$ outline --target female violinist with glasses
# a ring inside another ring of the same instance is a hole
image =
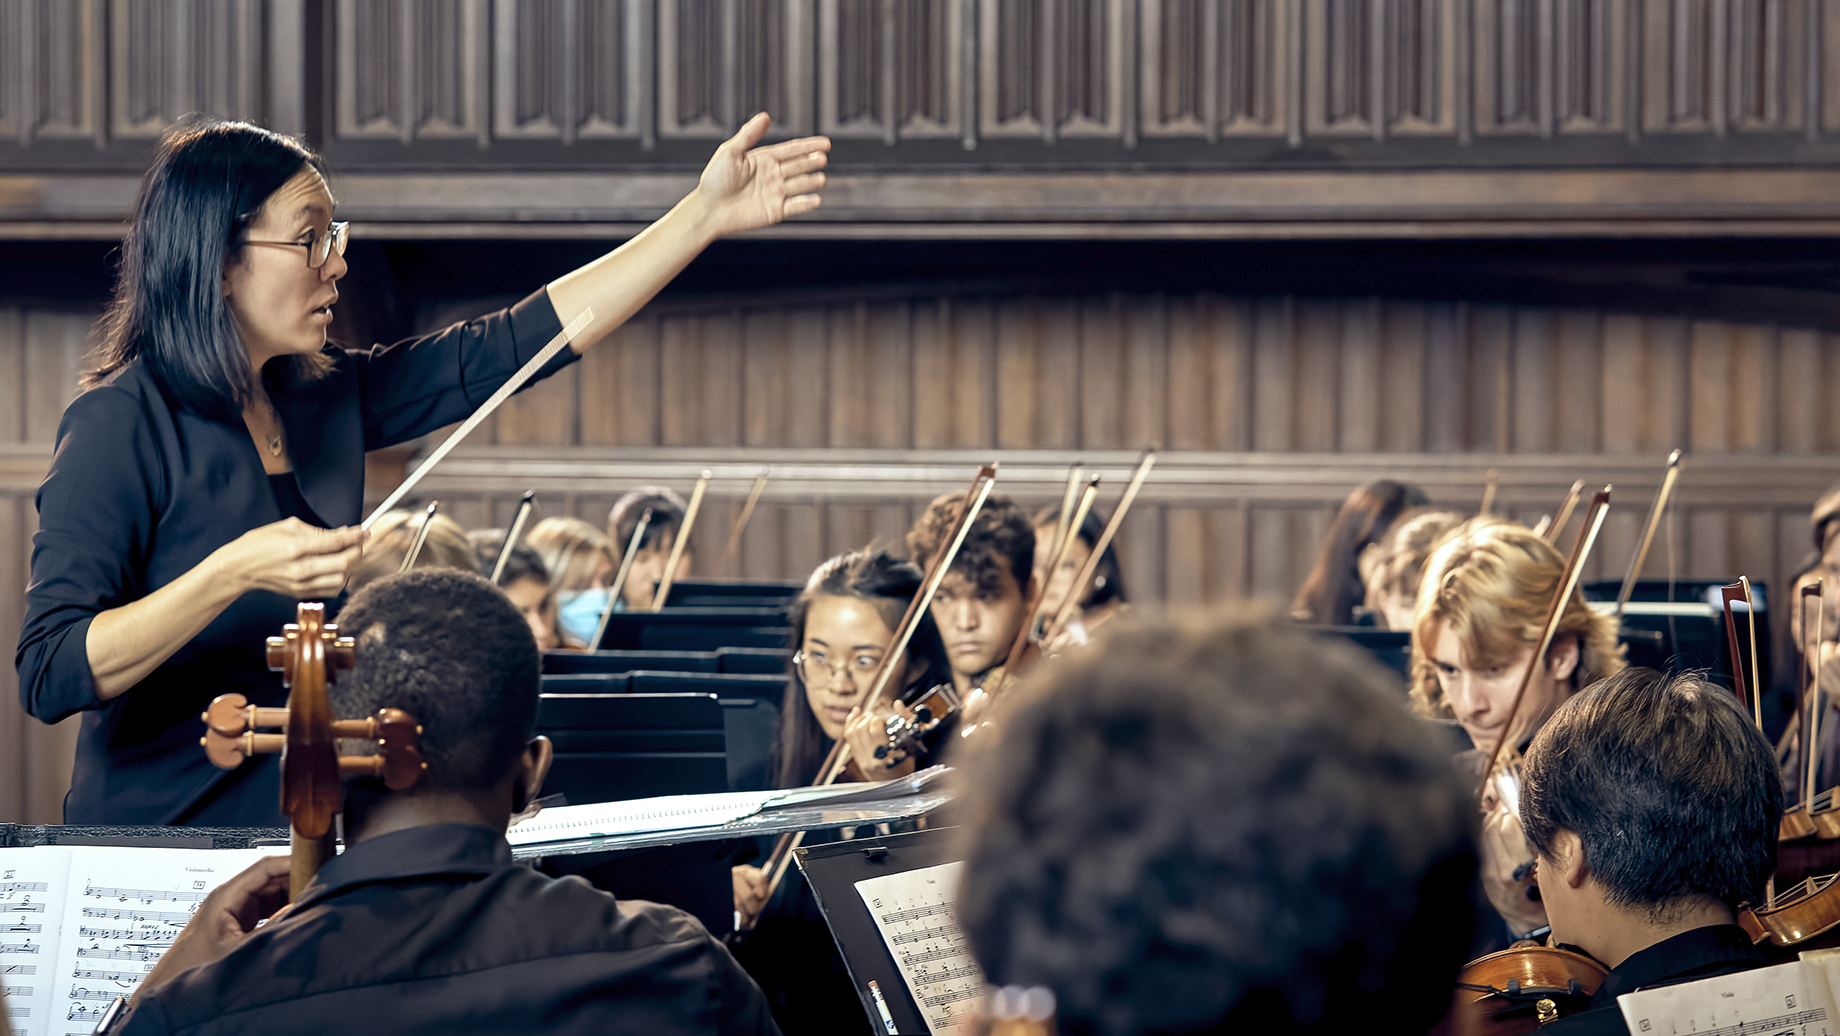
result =
[[[335,597],[360,556],[365,452],[416,438],[467,416],[568,325],[590,309],[593,316],[543,373],[553,373],[629,318],[714,239],[816,209],[829,142],[815,137],[757,148],[769,121],[761,114],[717,150],[695,189],[658,222],[607,255],[557,279],[509,309],[388,347],[343,350],[327,343],[349,238],[320,158],[294,139],[241,122],[195,121],[167,134],[143,183],[93,367],[60,423],[55,458],[37,497],[39,524],[16,663],[24,708],[47,723],[82,714],[66,823],[278,825],[276,757],[262,755],[233,771],[217,771],[197,748],[198,716],[214,695],[237,691],[263,707],[283,704],[280,677],[266,670],[265,639],[294,617],[295,600]]]

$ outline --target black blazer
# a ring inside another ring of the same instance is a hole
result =
[[[278,761],[268,755],[227,773],[210,766],[199,746],[200,714],[215,695],[235,691],[266,707],[286,703],[279,676],[266,670],[264,642],[295,617],[295,601],[269,592],[247,592],[137,686],[106,702],[96,698],[85,643],[94,615],[135,600],[171,582],[243,532],[280,520],[282,513],[246,426],[174,408],[138,361],[72,401],[61,420],[55,457],[40,491],[26,615],[15,657],[25,711],[48,723],[83,714],[65,822],[75,824],[165,824],[280,825]],[[513,307],[418,338],[365,350],[327,349],[335,369],[319,380],[274,379],[272,396],[286,432],[301,494],[328,527],[361,521],[365,452],[416,438],[467,416],[562,329],[544,290]],[[577,357],[565,348],[540,376],[556,372]]]

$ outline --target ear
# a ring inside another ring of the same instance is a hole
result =
[[[1552,857],[1541,862],[1542,871],[1550,865],[1553,869],[1553,876],[1560,878],[1568,888],[1578,889],[1591,877],[1591,870],[1580,836],[1570,830],[1560,829],[1554,835],[1552,842]]]
[[[553,745],[547,737],[537,736],[528,743],[518,763],[518,770],[513,785],[511,811],[513,815],[523,812],[539,795],[543,781],[553,761]]]
[[[1579,636],[1575,634],[1566,634],[1556,639],[1548,651],[1548,668],[1554,680],[1563,682],[1570,679],[1579,664],[1581,653],[1581,644]]]

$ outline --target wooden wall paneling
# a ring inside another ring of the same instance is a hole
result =
[[[27,413],[28,384],[27,371],[28,342],[25,335],[25,316],[22,308],[15,306],[0,306],[0,443],[23,442],[27,437],[28,422]]]
[[[829,419],[825,444],[834,447],[869,446],[871,412],[880,402],[874,394],[871,351],[874,347],[868,336],[867,303],[832,307],[826,313],[826,328]]]
[[[1340,369],[1343,301],[1310,300],[1299,304],[1295,347],[1296,355],[1295,449],[1314,450],[1335,450],[1341,418]]]
[[[964,5],[957,0],[821,0],[818,12],[818,112],[820,131],[836,137],[876,137],[891,145],[902,139],[960,137],[963,133]]]
[[[1294,378],[1297,303],[1291,298],[1254,299],[1254,321],[1252,342],[1251,449],[1263,451],[1279,451],[1295,449]]]
[[[650,76],[644,75],[650,47],[645,18],[650,5],[642,0],[502,0],[494,5],[492,33],[493,135],[495,139],[547,139],[570,145],[581,138],[630,139],[642,133],[642,113],[652,105]]]
[[[1819,357],[1821,365],[1819,379],[1822,400],[1840,399],[1840,336],[1824,333],[1820,337]],[[1823,453],[1840,452],[1840,407],[1825,405],[1819,407],[1816,432],[1819,451]]]
[[[1547,55],[1541,44],[1546,28],[1538,0],[1501,0],[1495,3],[1471,4],[1473,37],[1468,42],[1474,74],[1473,80],[1475,131],[1479,134],[1550,134],[1551,106],[1543,103],[1550,96],[1542,89]]]
[[[1039,137],[1048,144],[1060,137],[1119,137],[1123,132],[1127,91],[1124,79],[1128,8],[1125,0],[981,0],[978,39],[979,61],[979,133],[986,137]]]
[[[507,444],[570,446],[580,442],[581,376],[578,363],[509,398],[495,414],[496,441]]]
[[[1466,352],[1465,381],[1458,389],[1463,395],[1463,410],[1468,420],[1461,449],[1505,453],[1511,450],[1511,419],[1512,413],[1511,374],[1513,322],[1512,310],[1499,306],[1469,307],[1466,333],[1460,346]]]
[[[1379,433],[1376,449],[1392,452],[1416,452],[1425,448],[1425,429],[1427,409],[1427,365],[1430,312],[1426,305],[1380,302],[1380,308]]]
[[[36,307],[26,310],[23,323],[26,340],[29,344],[25,355],[26,415],[25,441],[54,443],[58,425],[64,410],[75,395],[77,381],[89,343],[89,329],[95,314],[86,310]]]
[[[913,306],[906,302],[873,304],[865,312],[865,341],[869,344],[868,361],[870,410],[865,445],[888,448],[909,448],[913,446],[914,398],[915,393],[912,328]]]
[[[1164,593],[1162,600],[1170,606],[1198,605],[1208,601],[1208,573],[1202,565],[1178,560],[1207,558],[1209,553],[1206,517],[1208,512],[1206,508],[1170,506],[1163,509],[1165,547],[1167,552],[1162,560]],[[1135,589],[1127,582],[1127,592]]]
[[[1733,329],[1733,395],[1738,421],[1733,448],[1749,452],[1772,452],[1776,450],[1779,401],[1777,382],[1778,352],[1775,327],[1756,325],[1739,325]]]
[[[1384,134],[1384,125],[1375,121],[1377,68],[1374,40],[1381,27],[1376,5],[1356,0],[1304,0],[1306,62],[1305,129],[1311,136],[1366,135],[1380,139]]]
[[[715,4],[697,0],[658,0],[658,133],[663,138],[722,139],[756,112],[767,111],[775,121],[771,136],[788,137],[811,131],[810,44],[813,28],[812,0],[768,0],[747,4]]]
[[[1118,300],[1123,317],[1120,435],[1119,448],[1140,449],[1167,444],[1169,423],[1171,330],[1170,299],[1161,294]]]
[[[1036,298],[1025,298],[997,307],[995,313],[997,372],[996,395],[996,446],[1003,448],[1029,448],[1036,445],[1038,386],[1044,374],[1043,345],[1040,338],[1045,325],[1043,300]]]
[[[1076,300],[1062,297],[1045,300],[1039,311],[1040,327],[1035,336],[1036,358],[1035,408],[1031,444],[1039,448],[1078,448],[1078,441],[1080,308]]]
[[[996,445],[999,439],[999,416],[1001,352],[999,348],[999,327],[996,304],[993,299],[979,298],[960,301],[942,300],[941,307],[948,311],[950,329],[948,335],[953,357],[952,403],[953,445],[963,447],[988,447]]]
[[[1126,449],[1126,411],[1135,404],[1126,400],[1131,391],[1126,378],[1126,364],[1133,360],[1132,351],[1143,344],[1126,327],[1137,330],[1135,319],[1138,315],[1135,305],[1128,317],[1124,310],[1129,303],[1117,294],[1085,298],[1078,303],[1077,337],[1067,362],[1078,370],[1078,397],[1074,417],[1077,422],[1075,442],[1083,449]]]
[[[1455,8],[1462,0],[1399,0],[1379,6],[1380,23],[1376,28],[1373,49],[1379,61],[1380,101],[1385,134],[1453,135],[1456,128],[1456,48],[1460,45]]]
[[[103,0],[70,0],[60,3],[25,2],[8,3],[0,12],[10,44],[6,48],[8,59],[0,70],[0,122],[0,133],[27,148],[36,140],[106,140],[103,113],[105,52]]]
[[[1802,35],[1807,25],[1807,0],[1739,0],[1729,6],[1725,54],[1714,56],[1725,64],[1725,105],[1731,129],[1738,131],[1782,132],[1802,126],[1806,52]]]
[[[957,446],[954,407],[958,373],[952,334],[952,301],[945,299],[916,299],[913,306],[912,346],[914,443],[917,448],[930,449]]]
[[[109,88],[109,135],[114,139],[157,138],[174,120],[194,111],[227,118],[262,119],[261,93],[263,80],[262,9],[258,0],[112,0],[110,7]]]
[[[1814,130],[1810,135],[1816,137],[1840,126],[1840,62],[1832,61],[1829,56],[1840,52],[1840,0],[1809,0],[1811,9],[1809,16],[1815,24],[1807,34],[1810,42],[1820,55],[1819,59],[1811,62],[1810,76],[1818,116],[1812,120]]]
[[[1249,595],[1273,602],[1282,613],[1287,613],[1292,599],[1314,560],[1314,554],[1333,516],[1334,508],[1285,506],[1257,504],[1250,508],[1252,542]]]
[[[1338,374],[1339,416],[1337,449],[1374,453],[1380,447],[1382,415],[1390,403],[1384,398],[1385,380],[1383,373],[1383,307],[1379,298],[1349,300],[1343,305],[1341,315],[1341,362]]]
[[[581,441],[584,445],[649,446],[661,443],[660,322],[654,315],[640,313],[587,352],[579,363]]]
[[[489,142],[489,116],[485,108],[490,60],[488,49],[489,24],[486,0],[339,0],[335,18],[336,54],[334,135],[342,139],[396,139],[406,145],[420,139],[475,139],[483,145]]]
[[[1556,427],[1560,418],[1558,410],[1562,390],[1558,384],[1557,314],[1550,310],[1538,308],[1516,308],[1511,312],[1509,350],[1513,391],[1506,396],[1510,427],[1510,449],[1514,452],[1556,452]]]
[[[1215,382],[1215,354],[1229,346],[1216,335],[1210,318],[1215,307],[1210,297],[1171,297],[1167,303],[1167,376],[1166,415],[1159,439],[1170,449],[1211,449],[1218,437],[1218,427],[1224,417],[1216,408],[1231,406],[1231,400],[1218,401],[1219,392]],[[1088,442],[1094,441],[1089,431]]]
[[[1471,313],[1468,305],[1463,303],[1434,303],[1426,305],[1423,449],[1434,452],[1456,452],[1469,448],[1472,405],[1469,370],[1471,358],[1468,339]]]
[[[1608,451],[1633,452],[1650,446],[1638,446],[1654,423],[1652,397],[1647,390],[1656,380],[1651,375],[1654,357],[1643,318],[1634,315],[1608,314],[1603,317],[1601,384],[1597,391],[1597,398],[1619,399],[1619,406],[1604,408],[1601,417],[1600,447]]]
[[[10,665],[0,668],[0,818],[16,820],[26,815],[26,791],[30,784],[26,752],[22,750],[31,725],[37,725],[19,705],[17,670]],[[15,641],[24,619],[24,588],[27,582],[29,548],[21,513],[32,505],[24,493],[0,493],[0,630],[10,644]]]
[[[1722,135],[1727,128],[1722,55],[1725,23],[1713,15],[1726,9],[1727,3],[1650,3],[1644,6],[1648,16],[1643,29],[1644,45],[1642,90],[1645,101],[1645,132],[1708,132]]]
[[[1818,412],[1829,407],[1829,401],[1821,395],[1821,336],[1818,331],[1785,327],[1780,333],[1778,349],[1778,390],[1774,407],[1777,429],[1776,448],[1782,452],[1813,453],[1819,450]]]
[[[701,315],[675,315],[661,318],[661,380],[660,407],[663,445],[737,445],[741,440],[741,365],[740,316],[735,310]]]

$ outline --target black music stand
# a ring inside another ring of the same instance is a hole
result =
[[[872,1031],[885,1036],[887,1031],[867,989],[869,981],[876,981],[899,1034],[926,1034],[928,1030],[919,1008],[855,886],[861,880],[954,862],[959,857],[954,828],[940,828],[903,834],[874,837],[800,848],[793,855],[804,875],[839,948]]]

